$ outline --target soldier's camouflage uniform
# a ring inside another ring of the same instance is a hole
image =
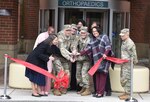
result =
[[[89,88],[90,84],[90,79],[89,78],[88,71],[91,66],[90,60],[89,60],[88,56],[79,56],[77,57],[76,66],[76,76],[77,82],[80,86],[85,88]],[[78,52],[79,52],[84,49],[90,40],[90,39],[87,35],[86,39],[82,39],[81,37],[78,37],[74,43],[75,46]]]
[[[71,64],[70,60],[71,56],[70,57],[70,53],[69,49],[70,51],[71,41],[71,36],[68,36],[68,37],[63,33],[62,33],[58,35],[59,44],[58,48],[59,46],[61,53],[63,57],[59,58],[56,58],[53,63],[56,71],[57,72],[61,71],[59,70],[62,69],[66,72],[67,72],[70,77],[70,64]]]
[[[136,47],[133,41],[129,38],[127,40],[122,42],[121,49],[121,57],[122,59],[126,59],[130,60],[131,57],[133,57],[133,61],[135,65],[138,61],[137,59],[136,48]],[[122,64],[121,69],[121,84],[125,91],[125,92],[129,93],[130,91],[130,80],[131,82],[130,75],[130,71],[131,73],[130,68],[130,61],[127,63]]]

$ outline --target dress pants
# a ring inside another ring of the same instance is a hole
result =
[[[100,72],[96,72],[96,93],[99,94],[104,94],[106,81],[107,77],[107,73]]]
[[[110,76],[108,72],[107,77],[105,87],[105,91],[107,92],[111,92],[111,89]],[[96,91],[96,72],[93,76],[93,80],[94,88],[94,94]]]

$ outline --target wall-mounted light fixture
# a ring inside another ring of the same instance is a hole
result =
[[[11,15],[11,11],[8,9],[0,9],[0,16],[10,16]]]

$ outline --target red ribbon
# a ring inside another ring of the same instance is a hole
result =
[[[88,70],[89,75],[93,76],[94,74],[97,70],[100,65],[100,64],[103,59],[104,58],[100,58],[90,69],[89,72]],[[120,64],[128,62],[128,60],[122,59],[111,57],[106,57],[106,60],[108,60],[117,64]]]
[[[67,74],[63,71],[62,70],[58,73],[57,77],[59,80],[54,82],[54,88],[57,89],[64,88],[68,88],[69,83],[68,78],[69,80],[68,74]]]
[[[64,87],[64,88],[68,88],[69,80],[69,78],[67,74],[65,74],[65,72],[61,70],[58,74],[57,77],[45,70],[33,64],[26,62],[25,61],[13,58],[7,55],[4,56],[16,62],[25,66],[30,69],[42,74],[50,78],[53,78],[55,81],[57,88]]]

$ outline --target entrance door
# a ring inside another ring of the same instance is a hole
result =
[[[88,12],[87,10],[86,15],[86,23],[89,29],[90,32],[91,26],[91,25],[93,21],[98,23],[100,26],[101,27],[103,28],[104,18],[103,20],[104,16],[104,13],[102,12]]]
[[[65,24],[72,24],[72,23],[76,24],[77,23],[79,19],[83,19],[83,11],[82,11],[78,9],[65,9]]]
[[[79,9],[75,8],[69,9],[65,8],[67,9],[64,9],[64,20],[64,24],[70,24],[74,23],[77,24],[77,21],[80,19],[82,19],[86,21],[87,28],[88,26],[90,30],[90,27],[93,21],[95,21],[99,23],[102,28],[104,33],[107,34],[108,30],[108,14],[107,10],[99,10],[83,9]],[[63,21],[59,21],[59,22],[63,22]],[[61,18],[63,17],[61,16],[60,16]]]
[[[39,23],[40,21],[39,26],[39,33],[46,31],[48,30],[46,29],[50,26],[53,26],[54,28],[55,24],[55,11],[52,9],[42,9],[40,10],[39,21],[40,19]]]
[[[120,57],[121,53],[121,40],[119,34],[121,30],[121,29],[125,28],[129,28],[130,25],[129,24],[130,20],[129,22],[129,15],[130,17],[129,13],[123,12],[114,12],[113,15],[113,20],[112,35],[112,47],[116,57]]]
[[[70,9],[66,8],[62,8],[57,11],[59,11],[59,15],[58,17],[59,21],[58,24],[59,28],[58,31],[60,31],[63,25],[66,24],[70,24],[74,23],[77,24],[78,20],[81,19],[85,20],[87,25],[87,28],[88,26],[90,30],[91,23],[94,21],[98,22],[102,28],[104,33],[108,34],[107,33],[108,29],[108,10],[98,10],[86,9],[70,8],[72,9],[68,8]],[[71,81],[70,85],[71,89],[76,90],[77,88],[77,90],[80,88],[76,87],[76,64],[74,63],[72,63],[71,77]]]

